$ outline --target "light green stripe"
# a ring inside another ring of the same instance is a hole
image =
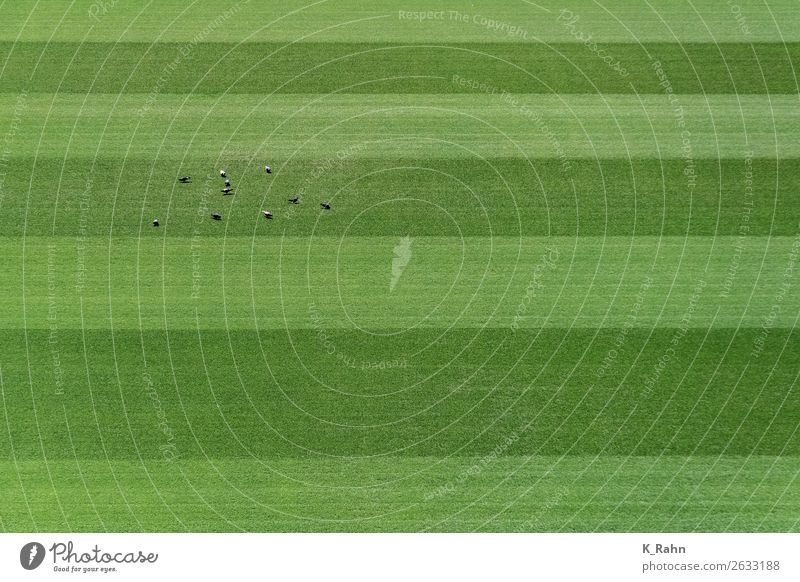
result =
[[[199,37],[208,42],[295,41],[306,39],[317,41],[458,42],[576,42],[579,34],[599,42],[724,42],[795,41],[800,39],[800,20],[796,16],[796,3],[791,0],[739,0],[729,3],[706,0],[669,0],[633,4],[624,0],[613,0],[596,3],[585,0],[554,1],[496,0],[484,5],[469,5],[453,0],[445,0],[432,4],[423,0],[377,0],[368,4],[355,0],[342,0],[312,3],[304,0],[286,0],[279,3],[242,0],[204,1],[163,0],[148,3],[117,0],[79,0],[71,4],[62,0],[17,0],[5,2],[1,10],[4,23],[0,40],[50,40],[130,41],[149,42],[160,40],[187,42]],[[578,16],[578,20],[571,28],[563,25]],[[420,11],[436,13],[417,16]]]
[[[765,457],[545,457],[492,459],[393,458],[338,461],[261,459],[160,462],[144,463],[92,460],[40,463],[3,463],[0,479],[5,495],[2,513],[5,527],[14,531],[46,530],[109,531],[139,530],[182,531],[186,527],[195,531],[470,531],[474,530],[519,532],[532,531],[797,531],[797,458]],[[56,483],[56,494],[66,513],[66,520],[53,506],[54,496],[47,470]]]

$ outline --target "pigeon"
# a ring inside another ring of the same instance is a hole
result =
[[[268,211],[264,210],[262,213],[266,220],[267,219],[272,219],[273,217],[272,213]]]
[[[210,216],[215,220],[221,220],[221,216],[219,213],[215,212]]]
[[[154,227],[158,227],[160,226],[159,221],[156,217],[153,221],[153,225]]]
[[[321,205],[322,209],[329,210],[332,208],[328,202],[323,202],[319,205]]]
[[[230,181],[229,179],[225,179],[224,183],[226,188],[230,186]]]
[[[227,188],[224,188],[220,191],[224,194],[230,194],[232,191],[233,190],[229,187],[225,187]]]
[[[226,177],[226,173],[224,169],[221,169],[220,172],[220,176],[224,178]]]
[[[179,182],[184,183],[189,183],[191,180],[189,176],[183,176],[179,178]]]
[[[268,165],[266,165],[264,169],[265,171],[265,173],[270,174],[272,173],[271,167]]]

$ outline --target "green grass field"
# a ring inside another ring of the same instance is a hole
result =
[[[423,21],[414,13],[433,9],[421,0],[262,2],[254,0],[73,1],[0,0],[0,255],[0,531],[614,531],[800,531],[800,19],[795,0],[667,0],[655,3],[612,0],[445,2]],[[226,168],[236,193],[223,197],[219,168]]]

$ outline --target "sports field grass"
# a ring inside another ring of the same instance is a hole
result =
[[[632,2],[620,0],[445,2],[423,21],[414,13],[432,8],[421,0],[290,2],[167,0],[156,2],[0,0],[0,256],[0,531],[800,531],[800,116],[800,17],[794,0]],[[223,197],[219,169],[226,169],[235,192]]]

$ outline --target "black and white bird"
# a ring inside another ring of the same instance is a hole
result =
[[[224,188],[220,191],[224,194],[230,194],[232,191],[233,190],[229,187],[225,187],[227,188]]]
[[[224,182],[225,186],[225,187],[229,187],[230,185],[230,180],[226,178]]]
[[[265,173],[270,174],[272,173],[271,167],[268,165],[266,165],[264,169]]]
[[[215,212],[210,216],[215,220],[221,220],[221,218],[222,218],[220,214],[216,212]]]
[[[321,208],[325,210],[330,210],[331,208],[330,204],[327,202],[321,202]]]
[[[299,197],[295,197],[295,198],[288,199],[288,202],[291,204],[300,204]]]
[[[156,217],[154,220],[153,218],[153,227],[158,227],[160,226],[159,221]]]
[[[226,178],[226,173],[224,169],[221,169],[219,173],[220,173],[220,177]]]
[[[183,176],[179,178],[179,182],[184,183],[189,183],[191,180],[189,176]]]
[[[265,218],[266,219],[272,219],[273,217],[272,213],[269,211],[265,210],[261,212],[263,213],[262,214]]]

